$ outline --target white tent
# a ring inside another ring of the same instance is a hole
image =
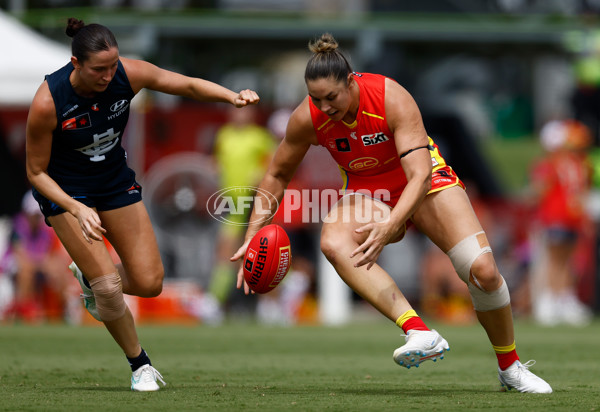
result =
[[[71,56],[70,48],[45,37],[24,25],[14,18],[0,10],[0,36],[3,40],[0,44],[0,106],[29,106],[38,88],[44,79],[44,75],[51,73],[67,63]]]

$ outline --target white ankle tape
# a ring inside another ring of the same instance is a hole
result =
[[[121,279],[118,273],[111,273],[91,280],[89,282],[94,295],[98,312],[102,321],[110,321],[117,320],[124,316],[127,308],[123,296]]]

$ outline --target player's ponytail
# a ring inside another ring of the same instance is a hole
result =
[[[347,81],[348,76],[352,71],[351,67],[347,60],[338,49],[338,43],[331,34],[325,33],[318,39],[309,43],[309,49],[313,54],[307,64],[305,71],[305,81],[321,79],[322,78],[332,78],[338,81]]]
[[[68,36],[73,38],[71,46],[73,56],[77,58],[81,64],[88,59],[89,55],[101,51],[106,51],[113,47],[119,48],[117,42],[112,32],[105,26],[97,24],[91,24],[87,25],[81,20],[72,17],[69,18],[65,32]]]

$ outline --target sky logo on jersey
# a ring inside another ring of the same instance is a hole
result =
[[[379,132],[379,133],[360,136],[364,146],[369,146],[384,142],[389,141],[389,138],[383,133]]]
[[[87,113],[68,119],[62,122],[62,129],[63,131],[67,130],[71,130],[87,128],[91,127],[91,122],[90,118],[89,113]]]
[[[348,138],[339,138],[335,140],[336,148],[339,152],[347,152],[351,151],[349,142]]]

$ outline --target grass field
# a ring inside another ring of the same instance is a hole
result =
[[[517,347],[523,362],[534,357],[538,362],[532,370],[547,380],[553,387],[555,393],[548,395],[523,394],[513,391],[499,392],[495,357],[480,326],[459,327],[433,324],[449,341],[451,350],[443,361],[429,362],[409,370],[396,366],[391,357],[393,350],[403,342],[398,328],[384,320],[339,327],[304,326],[288,328],[264,327],[248,324],[229,324],[217,327],[143,326],[139,328],[140,339],[167,383],[167,387],[156,393],[132,393],[129,388],[130,371],[124,357],[103,327],[43,326],[0,326],[0,411],[298,411],[476,410],[541,411],[563,410],[590,411],[600,410],[600,377],[598,373],[600,338],[600,322],[586,328],[541,328],[525,322],[517,322]]]

